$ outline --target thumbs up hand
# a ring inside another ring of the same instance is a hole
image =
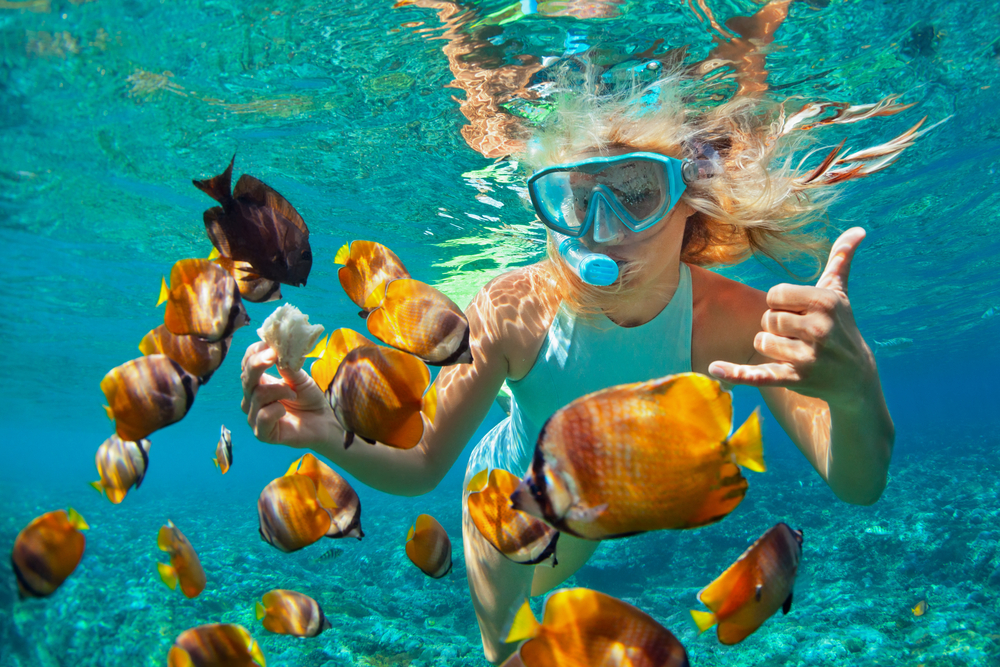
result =
[[[815,287],[784,284],[775,285],[767,294],[768,309],[762,317],[761,328],[754,341],[755,351],[768,359],[764,363],[743,365],[720,361],[710,364],[709,373],[716,378],[734,384],[744,384],[761,387],[785,387],[801,394],[823,399],[830,403],[851,401],[875,371],[874,359],[855,322],[848,296],[848,279],[853,256],[866,234],[864,229],[856,227],[844,232],[833,245],[827,264]]]

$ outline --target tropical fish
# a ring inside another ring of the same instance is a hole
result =
[[[157,306],[167,302],[164,323],[169,331],[176,335],[191,335],[200,337],[209,342],[216,342],[231,336],[235,330],[250,322],[235,280],[220,266],[206,259],[183,259],[174,264],[171,270],[170,284],[163,278]]]
[[[439,522],[431,516],[426,514],[420,514],[417,519],[414,527],[410,527],[405,546],[405,550],[408,557],[417,567],[427,575],[436,579],[444,577],[452,570],[451,542],[446,532]]]
[[[479,531],[488,542],[508,559],[524,564],[545,563],[554,567],[557,563],[555,553],[559,532],[540,519],[511,508],[509,498],[520,482],[519,478],[504,469],[494,469],[490,471],[484,470],[475,475],[468,486],[467,508],[470,516]]]
[[[213,461],[223,475],[227,473],[233,462],[231,432],[222,424],[219,442],[217,443],[216,454]]]
[[[123,440],[137,441],[157,430],[181,420],[187,413],[193,403],[200,384],[199,380],[187,372],[176,362],[164,355],[154,354],[135,359],[110,370],[101,381],[101,388],[109,404],[106,409],[109,418],[114,420],[118,436]]]
[[[371,443],[378,442],[401,449],[410,449],[419,443],[424,431],[423,418],[433,421],[436,408],[436,391],[431,384],[429,371],[425,364],[408,353],[377,346],[362,346],[350,350],[341,362],[326,394],[336,418],[345,431],[345,448],[350,447],[355,435]]]
[[[584,588],[561,589],[548,596],[544,605],[542,623],[537,623],[526,600],[515,618],[506,642],[525,640],[506,664],[521,664],[525,667],[591,667],[601,665],[640,667],[688,667],[689,663],[685,649],[673,634],[649,615],[633,606],[608,595]]]
[[[360,540],[364,535],[361,526],[361,509],[359,497],[355,491],[345,479],[311,453],[307,454],[293,462],[286,474],[305,475],[312,480],[319,490],[321,486],[334,504],[327,508],[335,511],[331,514],[332,524],[326,536],[333,538],[344,537],[355,537]]]
[[[11,561],[16,578],[20,598],[50,596],[75,570],[82,558],[87,540],[81,531],[89,528],[82,516],[70,507],[68,511],[60,510],[49,512],[34,519],[16,536],[11,556]]]
[[[164,325],[160,325],[146,334],[138,346],[143,355],[163,354],[176,362],[189,373],[198,378],[201,385],[205,384],[224,359],[229,349],[232,340],[231,336],[215,342],[209,342],[196,336],[186,335],[175,335]]]
[[[184,595],[189,598],[195,598],[204,590],[206,583],[206,577],[198,557],[190,543],[180,530],[170,521],[159,529],[157,544],[159,549],[169,554],[171,564],[156,563],[162,582],[174,591],[179,584]]]
[[[317,636],[325,630],[332,627],[316,600],[308,596],[291,590],[274,589],[263,595],[262,602],[257,602],[255,606],[257,620],[261,620],[265,628],[274,633],[291,635],[304,638]]]
[[[265,487],[258,499],[259,532],[263,540],[282,551],[291,552],[301,549],[312,544],[328,534],[340,535],[340,527],[332,520],[337,506],[322,484],[318,486],[308,475],[290,474],[274,480]]]
[[[192,180],[193,184],[222,205],[204,211],[204,223],[209,237],[221,256],[249,264],[256,276],[272,281],[296,286],[305,285],[312,265],[312,254],[309,242],[309,231],[302,218],[292,205],[273,189],[249,174],[242,175],[230,194],[234,158],[222,174],[204,181]]]
[[[324,562],[339,559],[342,554],[343,556],[344,550],[338,547],[333,547],[322,554],[313,561],[316,562]]]
[[[742,501],[748,486],[737,465],[757,471],[764,471],[759,417],[756,410],[734,434],[727,437],[732,423],[731,397],[717,381],[700,374],[684,373],[646,382],[616,386],[583,396],[554,413],[541,430],[530,470],[511,497],[513,507],[543,519],[557,529],[589,540],[620,537],[650,530],[695,528],[721,520]]]
[[[219,255],[217,250],[213,249],[213,254],[208,258],[214,261],[227,271],[235,280],[241,296],[244,300],[254,303],[262,303],[281,299],[280,283],[260,277],[248,262],[238,261]]]
[[[244,627],[233,624],[208,624],[186,630],[178,636],[168,655],[167,667],[266,667],[266,661],[260,647]]]
[[[382,302],[367,316],[367,326],[369,333],[388,345],[410,353],[432,365],[441,366],[473,362],[469,341],[470,331],[468,320],[456,304],[437,289],[413,279],[399,279],[388,282]]]
[[[310,374],[319,388],[326,393],[342,361],[349,351],[362,346],[377,346],[377,344],[351,329],[341,328],[331,333],[328,338],[319,342],[314,350],[305,356],[310,357],[318,357],[310,368]]]
[[[911,610],[915,616],[923,616],[927,612],[928,606],[927,602],[924,600],[920,600]]]
[[[787,615],[792,603],[792,589],[801,557],[802,531],[792,529],[784,523],[778,523],[757,540],[724,572],[708,586],[699,592],[698,598],[711,612],[692,610],[691,614],[701,633],[717,623],[717,634],[720,642],[729,645],[738,643],[751,634],[780,608]]]
[[[384,296],[386,283],[393,280],[411,277],[400,259],[384,245],[375,242],[359,240],[346,244],[339,249],[335,256],[335,263],[344,265],[338,272],[338,277],[347,296],[362,309],[361,315],[365,316],[381,302]]]
[[[91,486],[104,495],[114,504],[120,504],[131,487],[139,488],[148,468],[150,443],[149,439],[141,439],[137,441],[124,441],[115,433],[101,444],[95,456],[95,463],[101,479],[91,483]]]

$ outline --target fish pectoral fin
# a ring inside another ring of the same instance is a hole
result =
[[[349,431],[345,431],[344,440],[344,448],[345,450],[349,448],[353,442],[355,438],[355,434]]]
[[[714,613],[695,610],[690,610],[690,613],[695,623],[699,630],[699,635],[717,623],[717,619]]]
[[[169,288],[166,281],[165,277],[161,277],[161,287],[158,299],[156,306],[158,307],[168,300],[169,296]]]
[[[566,518],[573,521],[585,522],[589,522],[594,520],[602,514],[608,509],[608,504],[604,503],[596,507],[588,508],[577,506],[572,507],[567,513]]]
[[[791,609],[793,597],[793,595],[791,591],[782,606],[783,615],[787,615]]]
[[[169,565],[161,563],[156,563],[161,580],[166,585],[172,590],[176,590],[178,583],[178,577],[175,569]]]
[[[534,616],[527,599],[526,599],[515,615],[509,631],[506,635],[505,643],[511,643],[532,638],[537,635],[541,625]]]
[[[734,454],[735,462],[739,465],[755,472],[766,472],[766,467],[763,456],[763,447],[759,411],[759,406],[754,411],[740,427],[728,440]]]

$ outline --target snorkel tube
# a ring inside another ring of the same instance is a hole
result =
[[[589,250],[579,239],[565,236],[556,232],[552,231],[559,255],[574,273],[586,284],[596,286],[608,286],[612,284],[618,279],[619,271],[617,263],[606,255]]]

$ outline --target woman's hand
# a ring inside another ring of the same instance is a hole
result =
[[[803,395],[822,399],[832,405],[848,405],[863,399],[872,385],[878,382],[874,359],[856,324],[848,297],[848,279],[853,255],[865,236],[865,229],[857,227],[845,231],[833,245],[827,265],[815,287],[780,284],[770,289],[767,295],[768,309],[762,317],[761,328],[754,341],[756,351],[771,361],[757,365],[741,365],[720,361],[713,362],[709,367],[710,374],[718,379],[735,384],[745,384],[761,387],[784,387]]]
[[[298,447],[321,447],[342,435],[326,397],[306,371],[281,372],[282,378],[277,378],[264,372],[276,363],[277,353],[264,342],[257,342],[247,348],[243,359],[241,379],[243,390],[242,410],[247,414],[249,424],[257,438],[263,442]]]

